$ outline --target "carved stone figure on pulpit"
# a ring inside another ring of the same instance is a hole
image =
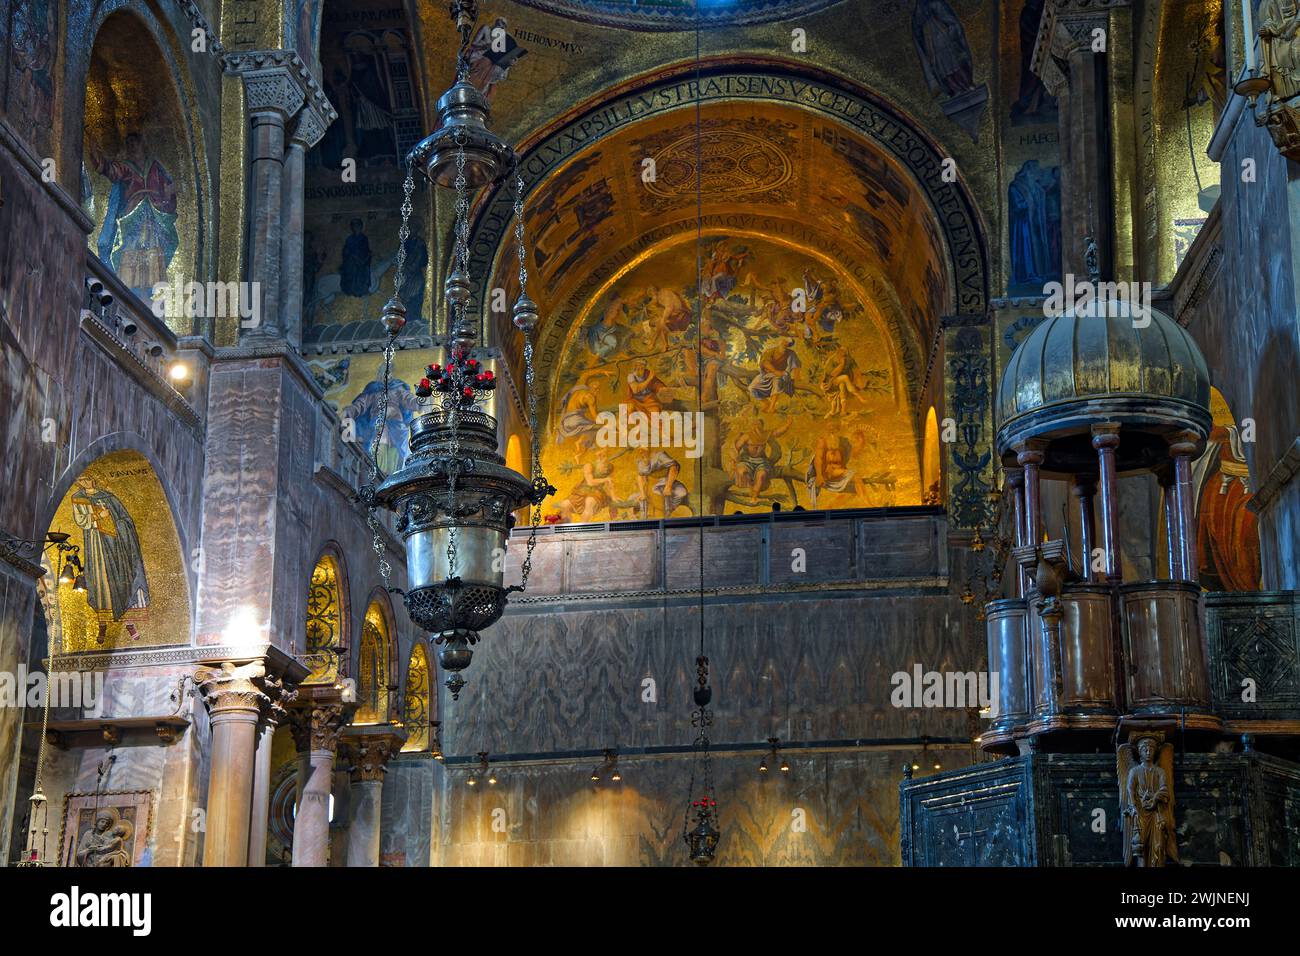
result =
[[[1118,748],[1117,763],[1126,866],[1162,867],[1170,860],[1179,861],[1173,809],[1174,803],[1172,784],[1172,745],[1151,734],[1144,734]]]
[[[1270,90],[1273,100],[1286,100],[1300,93],[1300,4],[1295,0],[1263,0],[1259,10],[1259,30],[1263,73],[1271,82]]]

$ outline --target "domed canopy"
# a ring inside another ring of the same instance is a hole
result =
[[[1204,438],[1210,428],[1210,382],[1206,362],[1195,342],[1173,319],[1152,307],[1142,311],[1126,301],[1093,303],[1046,319],[1015,349],[1000,384],[997,405],[999,455],[1008,456],[1019,443],[1038,438],[1063,445],[1044,469],[1072,470],[1074,458],[1082,468],[1092,456],[1090,447],[1069,448],[1086,437],[1093,424],[1115,423],[1131,440],[1121,443],[1118,464],[1121,470],[1150,467],[1164,458],[1162,437],[1190,429]]]

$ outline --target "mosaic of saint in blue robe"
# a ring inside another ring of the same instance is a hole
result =
[[[377,455],[380,470],[386,475],[401,467],[407,455],[410,424],[420,409],[415,394],[408,383],[395,378],[390,380],[387,411],[387,422]],[[379,422],[380,404],[384,389],[382,381],[377,379],[368,383],[361,392],[340,414],[354,422],[356,439],[369,457]]]
[[[1061,280],[1061,224],[1059,167],[1040,167],[1038,160],[1030,160],[1022,165],[1010,184],[1008,194],[1008,214],[1010,269],[1009,293],[1014,294],[1043,294],[1043,287],[1048,282]]]

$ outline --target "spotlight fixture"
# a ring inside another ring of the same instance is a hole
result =
[[[597,783],[606,778],[615,783],[620,782],[622,778],[617,764],[618,754],[616,749],[604,749],[602,763],[591,770],[590,779],[593,783]]]

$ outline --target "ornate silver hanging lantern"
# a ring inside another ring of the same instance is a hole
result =
[[[712,713],[708,708],[712,694],[708,681],[708,658],[702,655],[697,658],[697,684],[693,695],[697,708],[692,715],[692,724],[698,731],[694,744],[695,752],[689,789],[690,802],[685,816],[683,837],[687,845],[691,861],[700,866],[712,864],[721,833],[717,826],[718,811],[712,776],[708,729],[712,723]],[[696,785],[697,779],[700,785],[698,791]]]
[[[501,617],[509,594],[525,588],[544,498],[555,491],[541,474],[531,334],[538,321],[537,307],[527,295],[522,204],[524,186],[514,152],[488,129],[489,110],[485,99],[469,82],[466,54],[477,15],[477,3],[456,1],[450,8],[461,36],[457,83],[438,101],[438,129],[408,152],[395,288],[401,288],[415,169],[435,185],[456,189],[453,265],[443,287],[447,301],[446,364],[432,364],[414,392],[425,410],[410,426],[409,454],[401,468],[380,481],[378,462],[395,339],[406,323],[405,309],[396,294],[386,305],[382,316],[388,333],[379,431],[372,447],[370,481],[360,496],[371,507],[371,526],[383,576],[389,574],[374,509],[381,506],[394,511],[405,543],[409,586],[403,596],[410,618],[433,635],[448,687],[457,700],[480,633]],[[528,478],[507,467],[498,450],[496,419],[480,407],[496,389],[497,379],[473,354],[477,341],[477,320],[470,315],[472,283],[469,271],[469,191],[515,173],[515,236],[518,249],[520,295],[513,309],[513,322],[525,338],[524,356],[531,444],[531,474]],[[531,506],[531,527],[520,585],[504,585],[504,555],[516,510]]]

